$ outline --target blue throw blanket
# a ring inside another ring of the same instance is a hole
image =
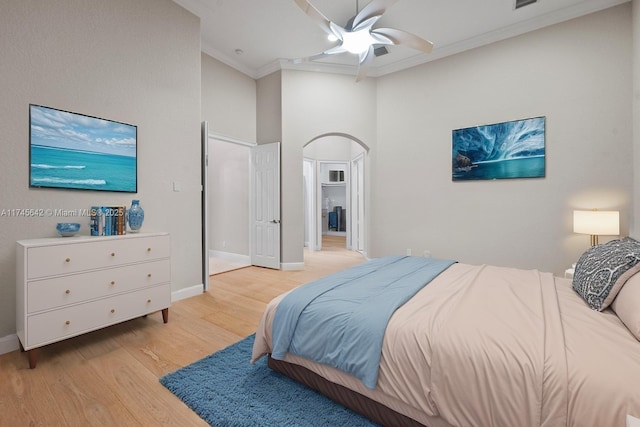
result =
[[[392,256],[376,259],[341,272],[333,274],[298,288],[287,295],[278,305],[273,322],[273,339],[272,358],[283,359],[287,352],[335,367],[362,380],[366,387],[373,389],[376,385],[384,335],[389,319],[396,310],[455,261],[403,256]]]

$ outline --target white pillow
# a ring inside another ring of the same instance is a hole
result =
[[[637,339],[640,340],[640,274],[636,274],[626,281],[611,305],[612,309]]]

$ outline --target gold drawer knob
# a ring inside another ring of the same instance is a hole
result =
[[[114,314],[112,313],[115,313],[115,309],[111,309],[110,312],[110,313]]]
[[[151,247],[148,247],[147,250],[147,252],[151,252]]]
[[[116,253],[115,255],[115,252],[112,252],[111,255],[113,257],[115,257]]]
[[[110,285],[114,286],[112,285],[115,285],[116,282],[115,281],[111,281],[110,284]]]
[[[150,273],[148,273],[147,276],[149,278],[153,275]]]
[[[65,325],[68,325],[66,326],[70,325],[71,322],[68,320],[66,322],[65,320]]]
[[[72,261],[71,260],[70,258],[66,258],[65,261],[66,262],[68,263]]]
[[[151,299],[149,299],[148,298],[147,303],[151,303]]]
[[[67,293],[67,295],[71,293],[71,292],[68,288],[65,292],[66,295]]]

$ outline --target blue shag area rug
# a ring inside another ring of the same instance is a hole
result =
[[[305,427],[330,426],[370,427],[378,425],[313,390],[304,386],[293,380],[268,368],[265,356],[254,364],[250,364],[251,353],[255,335],[251,335],[243,340],[161,378],[160,382],[209,424],[216,427],[293,426]]]

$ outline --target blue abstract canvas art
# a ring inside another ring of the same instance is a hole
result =
[[[30,110],[30,186],[124,192],[137,192],[137,126],[32,104]]]
[[[505,179],[516,178],[536,178],[545,176],[545,116],[453,130],[452,135],[452,181]]]

